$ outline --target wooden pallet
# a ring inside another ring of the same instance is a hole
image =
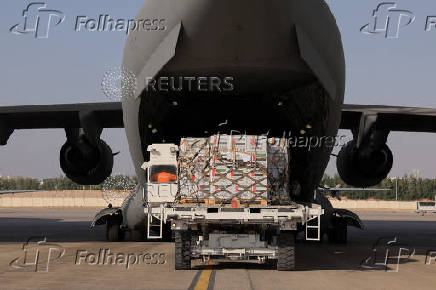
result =
[[[242,207],[259,206],[267,206],[269,202],[265,199],[245,200],[238,199],[228,200],[224,200],[212,198],[202,198],[198,199],[186,198],[182,198],[180,201],[181,204],[203,204],[207,206],[213,206],[218,205],[227,207],[231,206],[232,207],[239,207],[244,206]]]

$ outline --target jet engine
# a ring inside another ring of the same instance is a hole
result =
[[[76,183],[83,185],[96,185],[101,183],[111,174],[113,166],[113,156],[111,148],[102,140],[98,139],[95,145],[90,142],[85,135],[81,135],[71,140],[67,140],[65,144],[62,147],[60,153],[60,166],[67,177]]]
[[[337,170],[343,181],[349,185],[357,187],[369,187],[379,184],[387,176],[391,169],[393,164],[393,156],[391,151],[386,144],[382,144],[376,147],[367,145],[368,146],[361,146],[358,148],[354,139],[342,147],[337,157]]]

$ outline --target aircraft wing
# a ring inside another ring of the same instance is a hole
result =
[[[354,105],[344,104],[342,111],[341,129],[350,129],[352,130],[360,128],[362,133],[371,126],[375,124],[377,129],[391,131],[399,131],[422,132],[436,133],[436,108],[430,108],[407,107],[395,106],[367,105]]]
[[[22,106],[0,107],[0,145],[6,145],[7,141],[15,129],[26,129],[71,128],[83,128],[86,132],[91,134],[105,128],[124,128],[123,121],[122,107],[120,102],[109,102],[105,103],[87,103],[73,104],[51,105],[38,105]]]

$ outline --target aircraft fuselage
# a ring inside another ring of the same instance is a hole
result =
[[[123,98],[124,122],[130,150],[141,188],[146,183],[145,173],[140,167],[148,158],[146,149],[149,144],[163,141],[178,143],[179,138],[187,136],[203,137],[219,132],[228,134],[232,130],[249,134],[267,134],[271,137],[294,136],[335,137],[338,131],[344,95],[345,79],[345,62],[340,34],[336,22],[327,5],[323,0],[302,1],[298,0],[241,0],[237,1],[223,0],[152,0],[146,2],[135,19],[165,19],[165,29],[153,31],[131,31],[125,47],[123,66],[138,77],[135,97]],[[328,163],[332,146],[321,146],[311,149],[295,146],[291,156],[291,180],[296,189],[296,198],[303,200],[311,199]],[[164,86],[150,87],[150,81],[158,82],[164,79]],[[197,78],[202,78],[203,87],[198,87]],[[224,79],[232,85],[223,87]]]

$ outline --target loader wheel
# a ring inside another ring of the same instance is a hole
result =
[[[107,224],[107,233],[106,231],[107,240],[110,242],[116,242],[123,241],[124,239],[124,233],[120,228],[120,224],[111,222],[109,221]]]
[[[333,222],[333,229],[330,231],[329,236],[329,241],[332,243],[342,244],[346,244],[347,242],[347,224],[345,220],[341,218],[335,218]]]
[[[191,268],[191,232],[189,231],[176,231],[175,236],[175,270],[190,270]]]
[[[277,271],[291,271],[295,270],[295,232],[281,232],[279,236],[278,243],[278,250]]]

